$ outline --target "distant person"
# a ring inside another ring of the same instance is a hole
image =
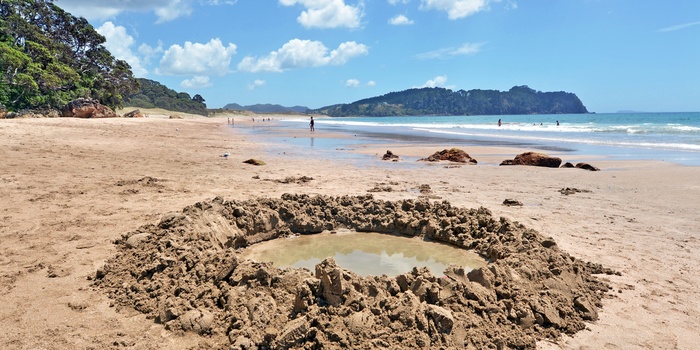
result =
[[[314,120],[313,115],[310,119],[310,130],[311,132],[315,131],[314,124],[315,123]]]
[[[498,121],[498,126],[500,127],[502,125],[502,121],[500,118]]]
[[[560,124],[558,120],[556,122],[557,127],[558,126],[560,125]]]

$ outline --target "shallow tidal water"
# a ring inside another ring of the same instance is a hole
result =
[[[377,276],[385,275],[394,276],[411,271],[415,267],[428,267],[435,276],[442,276],[445,268],[451,264],[462,266],[467,271],[484,266],[488,263],[476,253],[449,245],[444,243],[425,241],[420,238],[414,238],[377,233],[356,232],[347,230],[335,233],[325,233],[310,235],[304,235],[278,239],[260,243],[249,247],[244,251],[241,257],[261,262],[272,262],[275,267],[307,268],[313,272],[316,264],[328,257],[333,257],[339,266],[364,276],[372,275]]]

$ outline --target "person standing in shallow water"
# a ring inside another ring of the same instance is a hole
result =
[[[310,119],[310,130],[311,132],[315,131],[314,124],[314,120],[313,115]]]
[[[498,121],[498,126],[500,127],[502,124],[502,122],[500,118]]]

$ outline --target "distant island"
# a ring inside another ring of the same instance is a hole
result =
[[[576,114],[589,113],[581,101],[575,94],[567,92],[543,92],[534,90],[527,86],[515,86],[508,91],[488,90],[482,90],[476,89],[467,91],[463,90],[454,91],[444,88],[415,88],[397,92],[392,92],[381,96],[364,99],[348,104],[337,104],[307,111],[307,113],[321,114],[336,117],[363,116],[377,117],[384,116],[441,115],[496,115],[519,114]]]

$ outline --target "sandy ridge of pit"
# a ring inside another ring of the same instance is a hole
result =
[[[598,264],[583,262],[560,250],[553,240],[508,219],[493,217],[488,209],[464,209],[426,200],[381,201],[369,195],[334,197],[285,194],[281,199],[262,199],[243,201],[227,201],[219,197],[184,208],[182,212],[168,216],[156,225],[146,225],[118,239],[119,251],[95,276],[95,285],[109,294],[119,308],[134,308],[174,331],[190,331],[203,334],[211,348],[325,348],[337,346],[355,348],[534,348],[538,339],[555,339],[563,333],[572,334],[585,328],[585,321],[597,320],[597,311],[609,287],[592,274],[612,273]],[[426,270],[417,270],[394,277],[362,277],[342,268],[329,258],[317,266],[314,274],[304,269],[278,269],[266,264],[237,259],[236,250],[258,242],[293,234],[312,234],[339,228],[426,237],[475,251],[492,262],[488,266],[468,273],[456,267],[448,269],[446,278],[437,278]]]

